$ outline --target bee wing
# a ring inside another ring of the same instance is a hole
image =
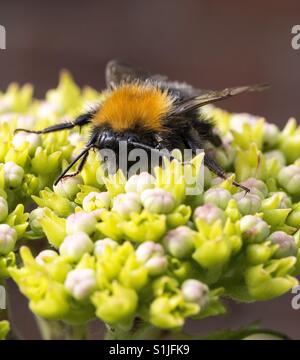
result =
[[[188,84],[181,82],[173,81],[169,80],[167,76],[159,74],[153,74],[142,69],[134,67],[130,65],[120,61],[116,60],[112,60],[107,64],[106,71],[106,79],[107,87],[112,88],[116,87],[122,83],[126,82],[130,82],[138,80],[145,81],[150,81],[165,90],[168,90],[172,95],[181,100],[201,95],[210,91],[211,90],[198,89]]]
[[[123,62],[116,60],[112,60],[107,64],[106,69],[106,81],[107,87],[112,88],[116,87],[122,83],[131,82],[138,80],[145,81],[153,76],[151,74],[139,68],[137,68]],[[166,77],[159,75],[155,75],[158,81],[164,80]]]
[[[219,91],[209,91],[201,95],[185,99],[177,103],[171,115],[175,115],[175,116],[191,111],[195,110],[205,105],[212,103],[234,96],[245,92],[260,91],[266,90],[270,86],[265,84],[256,84],[256,85],[227,88]]]

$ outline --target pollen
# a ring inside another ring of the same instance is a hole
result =
[[[122,131],[138,127],[150,131],[163,131],[163,120],[172,107],[172,98],[164,91],[150,84],[141,84],[135,83],[133,84],[124,84],[114,90],[107,93],[101,105],[99,110],[95,115],[93,119],[94,125],[99,126],[108,124],[114,131]]]

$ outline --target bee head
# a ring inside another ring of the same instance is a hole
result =
[[[99,149],[104,149],[102,148],[117,150],[120,142],[127,142],[128,144],[132,143],[136,143],[140,142],[139,136],[133,132],[130,131],[118,132],[111,129],[106,129],[99,133],[99,134],[96,145]]]

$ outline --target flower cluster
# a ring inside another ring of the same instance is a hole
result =
[[[80,91],[68,75],[63,74],[58,88],[48,92],[44,101],[32,101],[30,87],[19,88],[14,85],[4,94],[0,95],[0,134],[2,145],[0,153],[0,276],[7,276],[7,270],[29,301],[30,309],[40,317],[80,325],[96,317],[112,327],[127,330],[131,328],[134,320],[138,318],[158,328],[171,329],[181,328],[188,317],[199,319],[224,313],[226,309],[222,303],[222,295],[242,301],[266,300],[282,295],[298,284],[295,276],[300,273],[300,128],[292,118],[282,131],[262,119],[246,114],[231,114],[213,107],[206,107],[205,112],[216,124],[216,130],[223,137],[223,147],[211,150],[230,176],[225,180],[218,178],[205,169],[204,188],[195,193],[186,190],[199,184],[189,184],[183,170],[190,165],[182,165],[175,150],[174,155],[179,160],[165,161],[165,167],[156,168],[154,175],[145,172],[126,179],[120,170],[111,176],[106,174],[96,153],[91,152],[86,165],[79,176],[64,179],[53,187],[54,179],[84,145],[85,132],[78,134],[75,130],[59,132],[41,136],[22,133],[12,135],[16,126],[38,129],[62,120],[70,119],[79,113],[86,102],[93,102],[102,96],[90,88]],[[48,244],[42,252],[33,255],[28,246],[20,249],[22,265],[17,268],[14,263],[14,249],[17,238],[32,239],[47,239]],[[203,163],[203,153],[191,160],[193,173],[200,173]],[[249,194],[233,185],[234,179],[250,189]],[[32,209],[28,217],[24,210],[24,205]]]

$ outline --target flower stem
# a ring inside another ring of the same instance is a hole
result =
[[[85,340],[87,336],[86,326],[85,324],[75,325],[68,324],[62,321],[46,320],[36,316],[37,325],[38,325],[41,335],[44,340]]]

